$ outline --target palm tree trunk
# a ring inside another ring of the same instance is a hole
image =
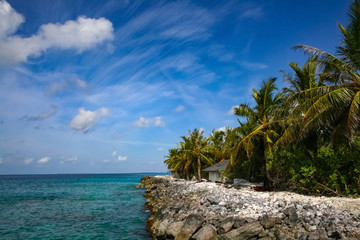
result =
[[[267,164],[268,160],[266,154],[264,154],[265,162],[265,171],[266,175],[264,181],[264,187],[268,189],[270,189],[272,184],[273,184],[273,180],[267,167]]]
[[[198,179],[200,182],[202,178],[201,173],[201,158],[202,157],[198,156]]]

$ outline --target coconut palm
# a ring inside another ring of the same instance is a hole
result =
[[[212,132],[208,138],[207,139],[209,145],[208,147],[214,161],[215,162],[219,162],[223,160],[225,160],[224,151],[223,153],[223,148],[225,137],[225,132],[223,131],[217,130],[219,131],[213,130],[212,131]]]
[[[264,157],[263,166],[265,169],[266,175],[265,180],[265,184],[267,184],[271,177],[269,175],[266,168],[267,158],[267,154],[270,152],[275,141],[279,136],[279,127],[275,118],[275,113],[283,103],[285,99],[283,93],[279,92],[276,93],[277,89],[275,84],[276,78],[271,78],[261,84],[259,91],[253,89],[253,93],[252,96],[256,104],[253,108],[246,104],[242,104],[235,108],[235,115],[245,117],[247,121],[244,123],[240,122],[241,126],[237,130],[245,135],[238,143],[232,156],[231,160],[233,161],[237,160],[241,161],[245,161],[244,157],[241,157],[241,154],[244,150],[247,154],[247,157],[250,161],[250,165],[253,159],[252,156],[255,151],[259,153]]]
[[[189,155],[188,156],[188,161],[190,161],[196,166],[198,173],[198,179],[201,180],[202,176],[201,171],[203,166],[213,165],[213,161],[207,156],[209,153],[209,146],[207,140],[203,135],[204,131],[197,129],[192,130],[194,131],[189,131],[189,137],[185,137],[185,136],[182,137],[184,141],[188,144],[188,147],[186,151],[188,151]]]
[[[318,77],[318,72],[319,64],[315,56],[310,56],[301,68],[294,62],[288,63],[294,73],[288,73],[284,71],[280,71],[283,75],[283,80],[289,84],[290,88],[284,88],[284,91],[288,93],[289,97],[282,108],[283,116],[286,115],[284,122],[285,131],[277,142],[277,144],[281,144],[285,145],[291,142],[303,140],[303,142],[312,153],[316,163],[317,155],[317,147],[318,137],[321,132],[321,129],[317,129],[313,131],[304,139],[300,139],[298,137],[303,126],[303,117],[306,111],[316,100],[316,96],[305,96],[302,92],[321,86],[322,84]]]
[[[295,46],[294,49],[301,49],[306,53],[317,58],[323,69],[323,73],[320,76],[327,84],[303,91],[294,95],[293,98],[308,97],[314,97],[314,102],[309,106],[299,106],[298,109],[305,112],[303,119],[303,128],[299,136],[302,137],[320,128],[331,130],[331,143],[335,144],[340,140],[351,142],[360,131],[360,122],[359,118],[360,112],[360,76],[359,72],[360,68],[360,0],[354,0],[350,7],[349,14],[350,22],[346,28],[339,24],[339,27],[343,37],[341,46],[337,48],[340,58],[329,53],[313,47],[302,45]]]

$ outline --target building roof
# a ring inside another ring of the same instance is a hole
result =
[[[217,163],[213,165],[202,170],[202,171],[209,172],[224,171],[229,162],[229,160],[224,160],[224,161]]]

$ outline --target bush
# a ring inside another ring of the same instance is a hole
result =
[[[335,148],[325,147],[321,147],[318,151],[317,159],[314,159],[306,149],[293,145],[286,147],[277,147],[268,157],[268,161],[267,166],[271,176],[275,188],[287,187],[302,193],[313,194],[342,195],[351,195],[358,196],[360,193],[360,138],[357,138],[352,146],[342,146]]]

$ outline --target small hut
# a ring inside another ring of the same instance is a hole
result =
[[[226,168],[229,162],[229,160],[225,160],[211,166],[204,169],[201,171],[208,172],[209,174],[209,180],[212,182],[222,181],[223,179],[223,174],[219,171],[224,171]]]

